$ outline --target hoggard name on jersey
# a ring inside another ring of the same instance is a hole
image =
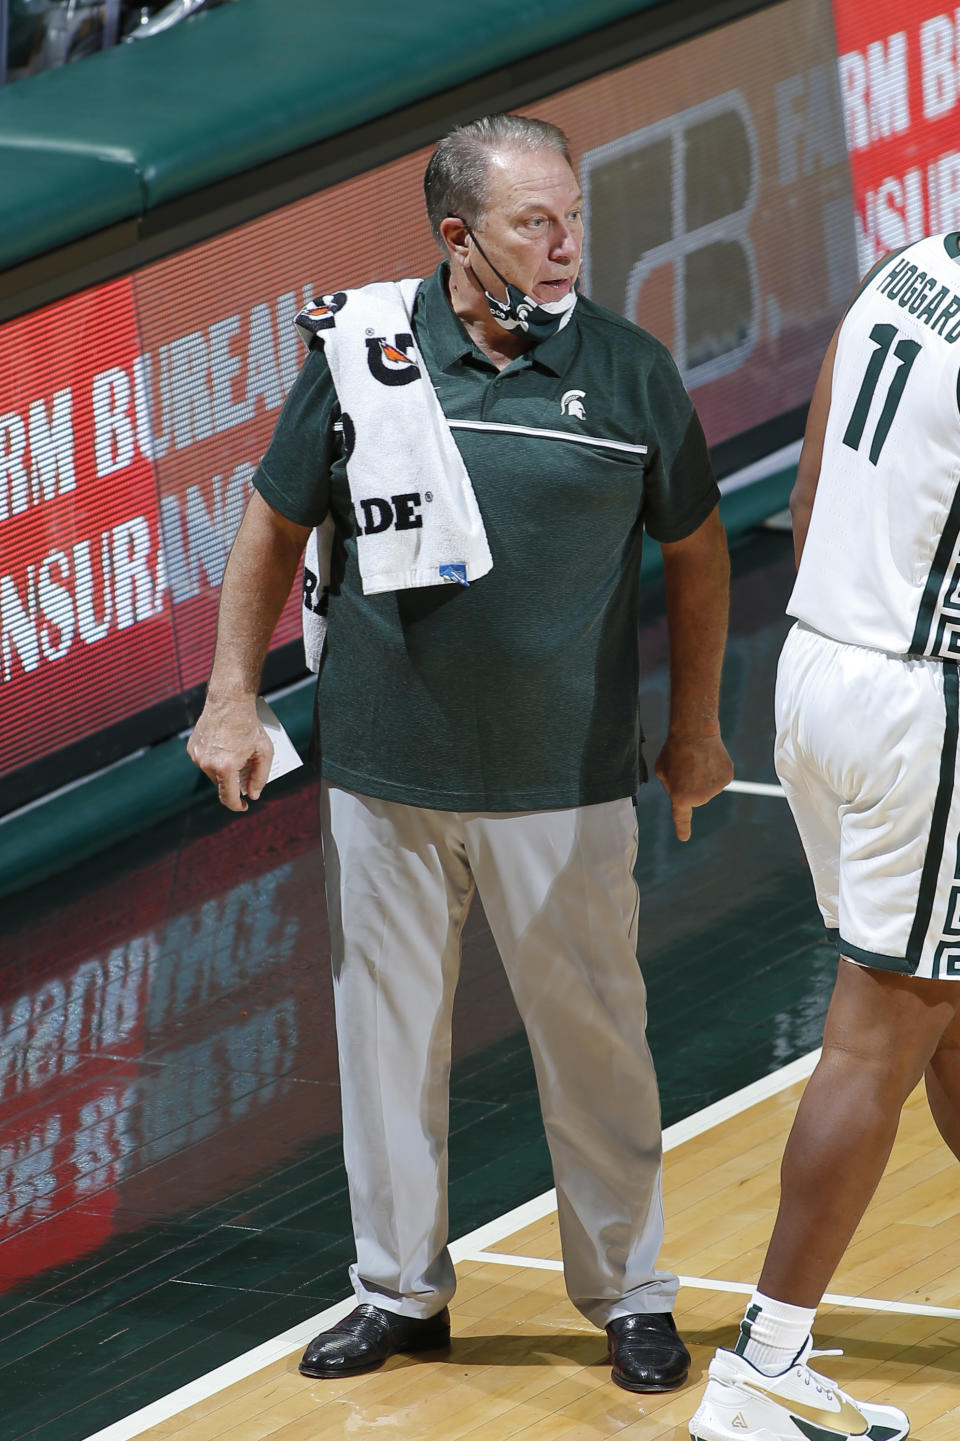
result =
[[[960,295],[915,264],[902,257],[881,277],[877,290],[889,298],[897,300],[899,305],[951,344],[960,338]]]

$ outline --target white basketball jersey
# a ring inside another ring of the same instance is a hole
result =
[[[810,525],[788,613],[837,640],[895,653],[960,658],[960,233],[923,239],[890,258],[861,289],[840,326],[820,475]]]

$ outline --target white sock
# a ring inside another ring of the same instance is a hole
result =
[[[811,1331],[816,1310],[798,1307],[766,1296],[758,1291],[753,1294],[740,1327],[740,1335],[734,1351],[765,1375],[774,1376],[788,1369],[804,1345]]]

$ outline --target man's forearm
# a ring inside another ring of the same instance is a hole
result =
[[[254,492],[232,548],[221,587],[215,655],[207,695],[222,700],[257,694],[263,665],[275,627],[292,588],[308,529],[284,521]]]
[[[215,784],[221,804],[238,813],[247,809],[247,796],[255,800],[268,780],[273,747],[255,711],[262,667],[271,638],[291,588],[309,528],[295,525],[281,516],[254,491],[248,504],[229,558],[222,584],[215,657],[205,704],[186,748],[191,759]]]

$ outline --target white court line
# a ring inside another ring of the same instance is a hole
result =
[[[355,1298],[351,1296],[137,1411],[89,1436],[85,1441],[127,1441],[304,1346],[316,1333],[333,1325],[355,1307]],[[819,1056],[819,1049],[667,1128],[662,1135],[665,1152],[733,1117],[810,1075]],[[552,1189],[480,1227],[450,1245],[453,1262],[473,1258],[475,1254],[556,1210],[556,1193]],[[525,1257],[524,1264],[552,1269],[559,1263],[546,1263]],[[871,1303],[872,1310],[892,1303]]]
[[[850,1296],[836,1293],[825,1293],[822,1299],[824,1304],[870,1311],[882,1311],[900,1314],[939,1317],[950,1319],[960,1318],[960,1309]],[[485,1263],[563,1272],[562,1261],[500,1252],[476,1251],[459,1259]],[[746,1295],[751,1296],[756,1288],[753,1284],[714,1278],[704,1278],[679,1275],[680,1287]]]
[[[771,796],[785,798],[785,794],[780,784],[757,783],[733,780],[724,789],[731,792],[753,795]]]

